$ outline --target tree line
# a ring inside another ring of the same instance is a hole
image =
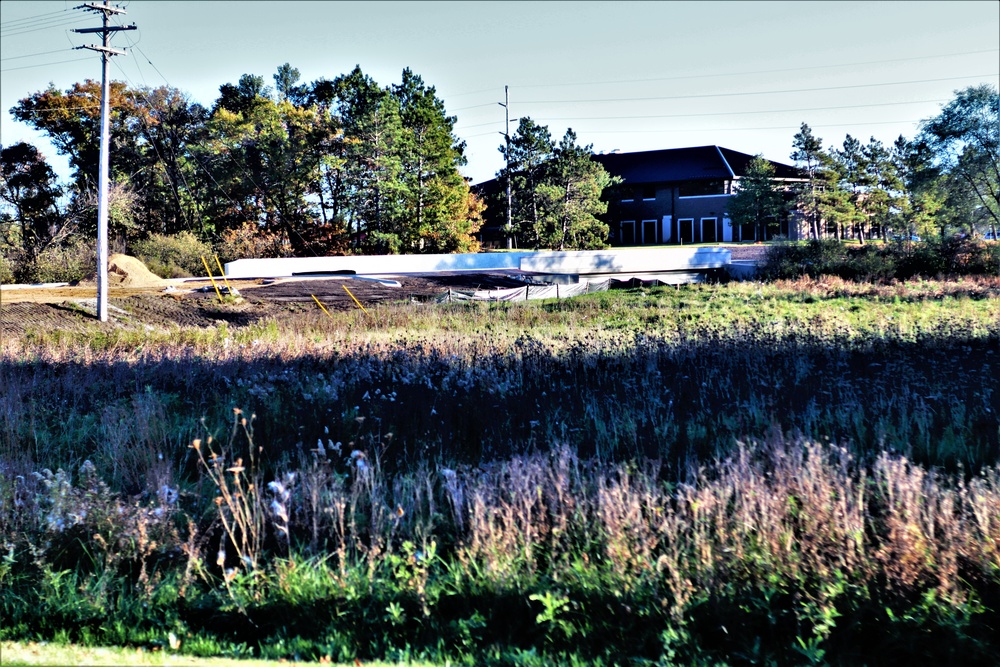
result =
[[[739,180],[729,211],[734,223],[776,228],[781,217],[791,212],[800,217],[807,238],[855,239],[859,241],[943,237],[952,234],[996,239],[1000,220],[1000,93],[988,84],[961,89],[936,117],[922,121],[915,139],[909,140],[901,136],[889,147],[873,137],[866,144],[848,133],[840,147],[823,148],[823,142],[805,122],[793,138],[791,158],[802,172],[803,180],[789,187],[775,181],[773,166],[759,156],[749,164],[746,176]]]
[[[235,83],[223,84],[211,109],[192,102],[187,94],[173,87],[136,87],[113,81],[110,87],[112,162],[109,219],[113,249],[128,250],[148,241],[180,236],[230,249],[227,257],[372,253],[464,252],[479,250],[477,237],[486,203],[507,222],[503,233],[520,247],[567,249],[607,247],[606,190],[620,182],[592,159],[592,145],[581,146],[571,128],[557,143],[547,127],[525,116],[500,150],[506,162],[494,181],[503,191],[478,196],[458,170],[466,164],[465,145],[453,132],[457,118],[448,114],[435,89],[407,67],[399,84],[381,86],[357,67],[350,73],[302,84],[299,71],[287,63],[278,68],[270,87],[262,76],[245,74]],[[798,217],[809,238],[866,239],[984,233],[995,239],[1000,223],[1000,127],[997,89],[983,84],[962,90],[933,118],[923,121],[914,140],[901,137],[889,147],[872,137],[866,144],[848,134],[840,147],[826,147],[805,122],[793,139],[791,156],[803,178],[792,184],[775,181],[772,164],[758,156],[737,182],[729,213],[734,224],[756,224],[759,238],[789,213]],[[26,142],[0,148],[0,253],[19,280],[31,280],[43,252],[93,238],[96,231],[96,177],[99,162],[100,84],[89,79],[64,91],[50,86],[23,99],[10,110],[15,117],[47,135],[60,153],[68,156],[72,176],[62,184],[39,151]]]
[[[381,86],[357,67],[348,74],[301,84],[299,71],[287,63],[278,68],[269,87],[262,76],[245,74],[235,83],[223,84],[211,109],[196,104],[180,89],[136,87],[113,81],[110,87],[111,160],[110,233],[113,243],[123,248],[148,235],[189,233],[208,241],[226,238],[252,246],[266,240],[270,250],[292,255],[475,251],[483,206],[458,169],[466,164],[465,143],[454,135],[455,116],[449,116],[435,89],[407,67],[399,84]],[[94,235],[100,127],[100,83],[88,79],[64,91],[51,86],[22,99],[11,111],[14,117],[49,136],[59,153],[67,155],[72,172],[70,183],[61,183],[36,147],[23,143],[2,148],[0,196],[4,205],[0,224],[4,246],[18,249],[20,263],[30,264],[40,252],[73,236]]]

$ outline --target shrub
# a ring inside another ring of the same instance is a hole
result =
[[[832,239],[774,244],[770,249],[760,270],[761,277],[772,280],[792,279],[804,276],[815,278],[825,275],[837,276],[846,280],[869,282],[887,282],[897,279],[903,280],[919,276],[928,277],[967,275],[1000,275],[1000,249],[997,245],[958,237],[914,243],[867,244],[862,246],[846,246]]]
[[[0,284],[10,284],[14,282],[14,278],[13,263],[6,257],[0,254]]]
[[[155,234],[134,244],[134,254],[144,262],[153,273],[165,278],[178,278],[204,274],[203,257],[209,258],[213,255],[211,245],[200,240],[193,233],[185,231],[174,235]]]
[[[288,256],[288,252],[280,236],[261,228],[253,222],[246,222],[241,226],[225,231],[216,245],[216,251],[222,262],[228,262],[248,258],[271,258]]]
[[[78,237],[62,245],[49,247],[38,255],[33,263],[24,254],[16,253],[10,259],[13,281],[23,283],[71,282],[85,279],[94,275],[96,267],[96,250],[93,245]]]

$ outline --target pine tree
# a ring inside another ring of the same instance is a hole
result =
[[[755,225],[757,240],[763,240],[779,227],[781,218],[785,210],[784,198],[775,185],[774,177],[775,169],[772,163],[758,154],[748,164],[745,175],[738,180],[735,193],[729,205],[729,211],[735,225]]]
[[[555,148],[552,159],[546,164],[543,178],[536,188],[538,199],[539,215],[535,231],[539,246],[560,249],[598,249],[607,247],[609,226],[597,217],[606,213],[607,203],[600,199],[605,188],[618,182],[618,178],[612,178],[600,164],[592,160],[592,145],[582,147],[576,144],[577,137],[572,129],[568,129],[563,138]]]
[[[806,173],[809,179],[804,189],[800,190],[797,200],[798,204],[805,210],[812,239],[818,239],[821,235],[821,224],[819,182],[821,178],[820,171],[823,164],[824,153],[822,149],[822,140],[814,136],[811,129],[806,123],[802,123],[800,130],[793,138],[793,151],[790,156]]]

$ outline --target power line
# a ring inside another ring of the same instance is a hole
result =
[[[18,19],[12,19],[8,21],[0,23],[0,27],[5,27],[17,23],[30,23],[49,16],[60,14],[70,11],[69,9],[65,9],[22,18]]]
[[[28,58],[43,55],[49,55],[49,54],[65,52],[68,49],[59,49],[55,50],[31,54],[29,54],[18,56],[13,56],[5,58],[0,58],[0,61],[3,61]]]
[[[211,172],[201,161],[196,152],[192,151],[191,156],[194,162],[208,177],[218,190],[233,206],[240,206],[219,183]],[[264,192],[253,180],[251,176],[241,164],[227,151],[228,155],[233,162],[247,178],[259,191]],[[142,52],[147,61],[162,78],[168,87],[172,87],[170,83],[160,72],[146,55]],[[135,84],[120,65],[114,62],[128,82],[135,88]],[[152,102],[141,90],[136,90],[152,110],[154,106]],[[192,191],[181,170],[177,171],[187,191]],[[158,157],[166,167],[166,162],[155,145],[151,142]],[[141,77],[145,80],[136,60],[137,68]],[[140,117],[140,121],[145,125],[145,120]]]
[[[53,113],[65,111],[76,110],[89,110],[98,109],[101,107],[99,106],[66,107],[62,107],[51,109],[31,109],[30,112],[33,113]]]
[[[580,130],[580,134],[646,134],[676,132],[707,132],[730,131],[753,131],[798,129],[799,125],[785,125],[781,126],[753,127],[687,128],[659,129],[645,130]],[[906,120],[884,121],[811,125],[811,128],[868,126],[873,125],[890,125],[904,123],[918,123],[920,119],[914,120]]]
[[[755,74],[776,73],[845,67],[890,63],[978,54],[996,52],[1000,49],[986,49],[959,53],[880,60],[824,65],[815,65],[798,67],[722,73],[682,75],[677,76],[622,80],[614,80],[574,83],[534,84],[518,86],[520,88],[544,88],[587,85],[601,85],[621,83],[642,83],[677,80],[710,78],[732,76],[743,76]]]
[[[997,52],[999,49],[990,49],[962,52],[880,60],[863,61],[823,65],[814,65],[790,68],[767,69],[733,72],[681,75],[677,76],[634,79],[620,79],[600,81],[584,81],[569,83],[528,84],[511,86],[519,89],[530,88],[542,88],[639,83],[647,83],[661,81],[710,78],[732,76],[743,76],[759,74],[777,73],[869,65],[953,57]],[[448,95],[453,98],[493,92],[496,88],[491,88]]]
[[[697,113],[683,114],[663,114],[615,116],[561,117],[540,117],[536,120],[548,122],[559,121],[602,120],[622,120],[645,119],[674,118],[713,116],[742,115],[777,113],[788,113],[810,111],[837,110],[928,103],[935,103],[947,101],[942,99],[922,100],[854,105],[785,109]],[[455,129],[460,130],[495,125],[497,121],[467,126]]]
[[[87,58],[75,58],[77,59],[72,59],[52,62],[26,66],[0,69],[0,72],[5,72],[28,69],[47,66],[87,60]]]
[[[46,30],[63,26],[72,25],[76,23],[75,19],[62,19],[48,24],[42,24],[22,29],[18,28],[10,29],[4,32],[0,32],[0,36],[5,37],[10,37]]]
[[[689,95],[642,97],[635,98],[593,99],[541,100],[527,100],[521,104],[567,104],[590,103],[627,102],[726,97],[753,95],[778,94],[867,88],[937,82],[998,76],[1000,73],[985,74],[917,80],[889,82],[808,88],[728,93],[720,93]]]
[[[744,131],[789,130],[799,129],[799,125],[783,125],[781,126],[753,127],[727,127],[693,128],[652,129],[636,130],[579,130],[580,135],[601,134],[652,134],[682,132],[686,133],[697,132]],[[875,125],[887,125],[905,123],[918,123],[920,120],[896,120],[892,121],[858,122],[814,125],[810,123],[811,128],[842,127],[866,126]],[[464,137],[468,139],[494,135],[496,132],[486,132]]]

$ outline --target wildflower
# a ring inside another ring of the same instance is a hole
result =
[[[235,568],[230,568],[225,570],[224,575],[224,579],[226,583],[231,581],[236,577],[237,573]]]
[[[341,453],[342,443],[338,440],[335,444],[332,440],[328,440],[329,448],[339,455]]]
[[[168,505],[172,505],[176,503],[178,499],[178,491],[166,485],[162,485],[158,491],[158,495],[162,503]]]
[[[365,460],[366,456],[362,451],[358,450],[353,450],[350,456],[351,460],[355,465],[359,472],[365,472],[367,468],[367,464]]]
[[[234,466],[227,469],[227,472],[231,472],[235,475],[241,473],[245,469],[242,464],[242,458],[237,458]]]
[[[322,439],[318,439],[317,444],[317,448],[310,451],[318,454],[326,459],[327,453],[323,443]]]
[[[272,501],[270,508],[273,514],[287,524],[289,522],[289,518],[285,506],[276,499]]]

